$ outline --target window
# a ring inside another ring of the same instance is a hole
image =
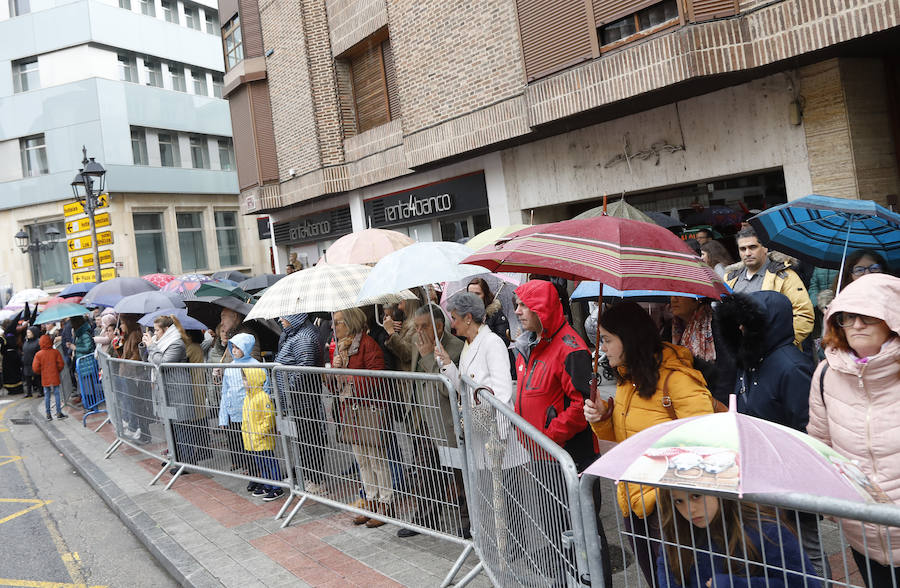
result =
[[[136,61],[135,57],[125,54],[118,54],[118,61],[120,80],[133,83],[138,83],[139,79]]]
[[[230,69],[243,60],[242,36],[241,33],[239,16],[237,15],[226,24],[222,33],[225,55],[226,69]]]
[[[665,0],[665,1],[645,8],[598,28],[599,37],[601,45],[607,45],[624,39],[639,32],[647,30],[678,18],[678,10],[676,0]]]
[[[140,0],[141,10],[142,14],[151,17],[155,17],[156,15],[154,0]]]
[[[205,136],[190,136],[190,149],[191,153],[192,167],[198,169],[209,169],[209,154],[207,140]]]
[[[134,165],[149,165],[149,161],[148,156],[146,140],[146,134],[144,129],[132,128],[131,131],[131,140],[133,159]]]
[[[165,167],[181,167],[178,139],[177,135],[169,133],[159,133],[158,137],[161,165]]]
[[[37,56],[17,61],[12,64],[14,87],[15,93],[38,89],[40,86],[40,81]]]
[[[186,92],[186,83],[184,69],[182,66],[175,64],[168,64],[168,70],[172,80],[172,86],[174,90],[181,92]]]
[[[218,139],[218,147],[220,166],[221,170],[229,171],[234,170],[234,156],[232,139],[228,138]]]
[[[215,211],[215,218],[216,236],[219,258],[220,267],[235,266],[241,264],[241,255],[238,236],[237,219],[237,212],[231,211]]]
[[[198,212],[177,212],[176,219],[179,245],[182,267],[182,271],[190,271],[208,268],[203,232],[202,225],[202,214]]]
[[[119,0],[118,3],[119,7],[127,10],[131,10],[131,0]]]
[[[185,4],[184,6],[185,22],[187,27],[200,31],[201,25],[199,17],[199,12],[197,7],[189,6]]]
[[[144,60],[144,65],[148,80],[146,85],[163,88],[163,81],[162,77],[161,64],[157,61],[146,58]]]
[[[138,255],[138,275],[145,275],[153,273],[168,273],[167,260],[162,223],[162,215],[158,213],[133,213],[133,220],[136,250]]]
[[[396,95],[396,78],[393,65],[393,59],[389,40],[385,40],[350,58],[351,81],[356,117],[356,132],[363,132],[386,123],[399,116],[398,103]]]
[[[40,134],[20,139],[20,143],[22,170],[24,177],[30,177],[42,175],[49,173],[44,135]]]
[[[213,95],[214,97],[219,98],[223,98],[223,76],[214,74],[212,77]]]
[[[26,14],[30,12],[30,0],[9,0],[8,4],[9,6],[9,13],[10,17],[20,16]]]
[[[44,247],[37,251],[30,251],[30,260],[32,279],[35,287],[43,288],[71,283],[68,254],[64,239],[62,239],[50,250]],[[65,235],[64,221],[52,221],[52,222],[36,224],[24,227],[25,232],[29,234],[29,241],[35,240],[47,244],[50,240],[46,233],[55,228],[61,235]]]
[[[194,94],[198,95],[207,96],[208,92],[206,76],[205,72],[196,70],[192,70],[191,74],[192,74],[194,90]]]
[[[163,11],[165,20],[171,23],[178,24],[179,22],[177,7],[177,3],[172,0],[161,0],[161,4]]]
[[[210,34],[219,36],[220,32],[218,18],[216,14],[212,9],[206,8],[205,11],[205,18],[206,32]]]

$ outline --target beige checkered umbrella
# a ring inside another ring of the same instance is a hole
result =
[[[350,308],[375,304],[385,304],[397,302],[401,299],[412,299],[417,297],[411,291],[405,290],[397,294],[390,294],[357,300],[358,295],[372,268],[367,266],[350,264],[340,265],[320,265],[290,274],[268,288],[255,304],[247,319],[275,318],[300,313],[323,312],[333,312]]]

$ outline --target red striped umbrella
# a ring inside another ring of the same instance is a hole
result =
[[[562,277],[567,279],[599,281],[619,290],[651,290],[684,292],[716,299],[727,292],[721,280],[692,250],[670,231],[655,224],[607,216],[579,220],[570,220],[530,227],[509,235],[467,257],[462,263],[480,265],[492,272],[535,273]]]

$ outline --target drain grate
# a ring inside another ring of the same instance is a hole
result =
[[[33,424],[32,418],[28,417],[23,418],[10,418],[9,420],[12,424],[19,425],[24,425]]]

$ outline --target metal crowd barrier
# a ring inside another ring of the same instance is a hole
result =
[[[469,474],[468,500],[475,548],[491,581],[498,586],[580,586],[589,584],[587,554],[577,470],[569,454],[495,397],[492,392],[464,376],[460,394],[462,406]]]
[[[93,354],[79,358],[76,362],[76,371],[78,386],[82,401],[82,406],[84,410],[83,420],[83,426],[86,426],[86,421],[87,417],[93,414],[106,413],[106,409],[99,408],[105,401],[105,395],[100,383],[99,363]]]
[[[846,501],[804,494],[744,495],[740,500],[733,494],[671,486],[656,488],[620,482],[631,489],[658,490],[656,504],[650,516],[640,518],[617,516],[610,533],[618,533],[621,541],[621,561],[633,562],[614,576],[615,585],[624,587],[725,586],[780,586],[790,588],[900,588],[900,568],[890,572],[895,564],[892,550],[900,550],[900,509],[896,505]],[[601,549],[599,542],[591,541],[594,518],[588,515],[596,510],[590,490],[597,477],[584,475],[581,482],[581,497],[588,551],[587,559],[592,575],[600,573]],[[641,570],[639,552],[652,552],[650,570]]]

